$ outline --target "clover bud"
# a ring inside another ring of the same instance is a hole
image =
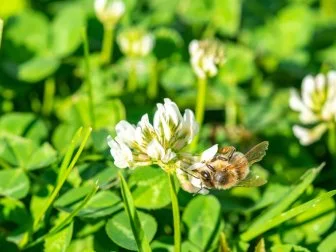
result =
[[[152,35],[144,30],[139,28],[131,28],[120,33],[117,38],[117,41],[121,50],[126,56],[131,57],[143,57],[149,54],[153,48],[155,40],[154,39],[153,35]]]
[[[121,0],[95,0],[94,4],[94,8],[96,13],[97,18],[101,21],[100,22],[107,26],[112,27],[114,27],[119,20],[121,18],[125,11],[125,5],[123,1]]]
[[[196,75],[200,78],[205,79],[203,78],[214,77],[218,72],[218,67],[222,66],[225,62],[226,58],[225,59],[225,54],[224,45],[220,41],[216,40],[192,40],[189,46],[189,52],[191,57],[190,60],[191,64]]]

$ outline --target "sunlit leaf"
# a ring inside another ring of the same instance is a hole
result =
[[[241,19],[242,0],[233,1],[227,0],[215,0],[214,3],[214,11],[212,17],[212,21],[214,25],[220,32],[221,33],[225,35],[232,35],[230,36],[236,35],[237,31],[238,31]]]
[[[49,25],[47,17],[44,15],[42,13],[30,10],[26,10],[15,18],[13,23],[10,27],[9,25],[6,37],[15,43],[16,46],[23,46],[32,51],[38,53],[40,53],[46,50],[48,46],[48,33]],[[0,12],[3,10],[3,4],[6,2],[3,2]],[[13,6],[13,2],[9,4]]]
[[[336,251],[336,245],[335,241],[336,237],[336,231],[334,231],[334,232],[327,236],[324,240],[320,242],[319,246],[317,248],[318,251],[321,252],[329,252]]]
[[[146,167],[134,171],[129,181],[131,189],[134,185],[134,190],[132,190],[132,195],[134,199],[135,206],[146,209],[151,209],[162,208],[170,203],[170,196],[168,188],[168,182],[165,174],[162,170],[152,167]]]
[[[210,246],[211,239],[215,232],[216,228],[219,223],[220,211],[220,205],[217,199],[213,196],[197,196],[188,204],[183,214],[182,219],[186,224],[189,230],[188,235],[189,240],[198,246],[200,249],[205,250]]]
[[[107,234],[110,238],[113,241],[120,246],[129,250],[138,250],[138,249],[126,212],[121,212],[113,217],[107,222],[106,226],[106,230]],[[154,218],[147,214],[138,211],[140,222],[145,234],[150,242],[153,238],[157,229],[157,224]]]
[[[52,50],[55,55],[63,57],[71,53],[78,48],[81,42],[81,34],[82,30],[85,25],[85,14],[83,10],[79,6],[75,5],[71,5],[68,7],[66,7],[59,12],[52,24],[52,29],[51,27],[52,35]]]
[[[60,62],[58,59],[50,57],[35,57],[19,66],[18,74],[18,78],[23,81],[32,83],[40,81],[46,78],[54,73],[58,68],[60,64]]]
[[[72,224],[70,224],[62,230],[54,235],[51,236],[47,238],[46,239],[44,246],[44,251],[49,252],[63,252],[67,251],[67,247],[68,247],[72,238],[73,228],[73,222],[70,223]]]
[[[276,245],[271,247],[271,252],[302,252],[309,252],[311,251],[303,247],[296,245],[289,245],[285,244],[287,245]]]
[[[24,198],[28,193],[30,185],[30,182],[27,176],[22,169],[12,169],[10,170],[0,170],[0,195],[12,197],[18,199]]]
[[[48,134],[48,130],[46,125],[44,121],[32,113],[12,112],[13,113],[8,113],[1,116],[0,121],[0,135],[7,133],[11,133],[11,134],[23,136],[27,138],[31,139],[39,143],[40,141],[45,139]]]

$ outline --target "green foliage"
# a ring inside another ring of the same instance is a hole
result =
[[[114,217],[107,221],[106,228],[106,232],[110,239],[120,246],[129,250],[135,250],[133,251],[139,250],[134,236],[132,232],[130,221],[125,211],[115,215]],[[157,228],[157,224],[154,218],[151,216],[141,212],[138,212],[141,225],[143,229],[144,233],[150,242],[152,240],[156,232]]]
[[[133,234],[135,242],[135,248],[133,247],[131,248],[146,252],[151,251],[149,243],[151,236],[149,236],[150,234],[155,233],[155,231],[147,234],[146,234],[144,230],[145,226],[144,223],[146,222],[141,222],[135,206],[134,203],[131,193],[125,180],[122,174],[120,172],[119,174],[119,178],[121,182],[121,191],[124,203],[125,210],[128,218],[128,222]],[[157,228],[156,227],[151,229],[151,230],[155,230]],[[130,232],[127,232],[128,236],[129,236]],[[156,221],[152,221],[153,224]],[[107,231],[111,230],[107,228]],[[110,237],[111,239],[111,235],[110,233]]]
[[[11,170],[1,170],[0,173],[0,186],[1,192],[0,192],[2,196],[7,196],[12,197],[17,199],[24,198],[28,193],[30,184],[29,180],[27,176],[22,169],[15,169]]]
[[[44,79],[52,74],[56,71],[60,64],[59,60],[49,57],[44,57],[43,56],[39,57],[33,58],[25,62],[19,66],[18,73],[18,77],[20,80],[33,83],[38,81]]]
[[[130,188],[134,187],[134,190],[132,190],[132,194],[134,201],[135,206],[140,208],[149,209],[156,209],[161,208],[169,204],[171,199],[170,198],[169,190],[166,189],[169,187],[166,175],[163,171],[153,167],[145,167],[141,170],[136,170],[132,175],[129,180]]]
[[[209,246],[216,235],[216,232],[218,232],[219,223],[220,219],[220,204],[216,198],[212,196],[210,197],[201,196],[197,196],[187,205],[182,218],[186,225],[188,229],[188,239],[194,244],[198,246],[200,250],[205,250],[209,249]]]

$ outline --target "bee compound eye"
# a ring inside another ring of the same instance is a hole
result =
[[[202,177],[206,180],[209,180],[210,179],[210,175],[209,172],[205,171],[202,171],[201,173]]]

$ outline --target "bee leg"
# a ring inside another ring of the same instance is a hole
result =
[[[193,196],[197,195],[203,188],[203,183],[201,183],[201,187],[198,191],[193,194]]]
[[[225,161],[229,161],[233,155],[236,150],[235,147],[231,146],[226,146],[228,147],[223,147],[219,152],[220,154],[216,157],[219,159]]]

